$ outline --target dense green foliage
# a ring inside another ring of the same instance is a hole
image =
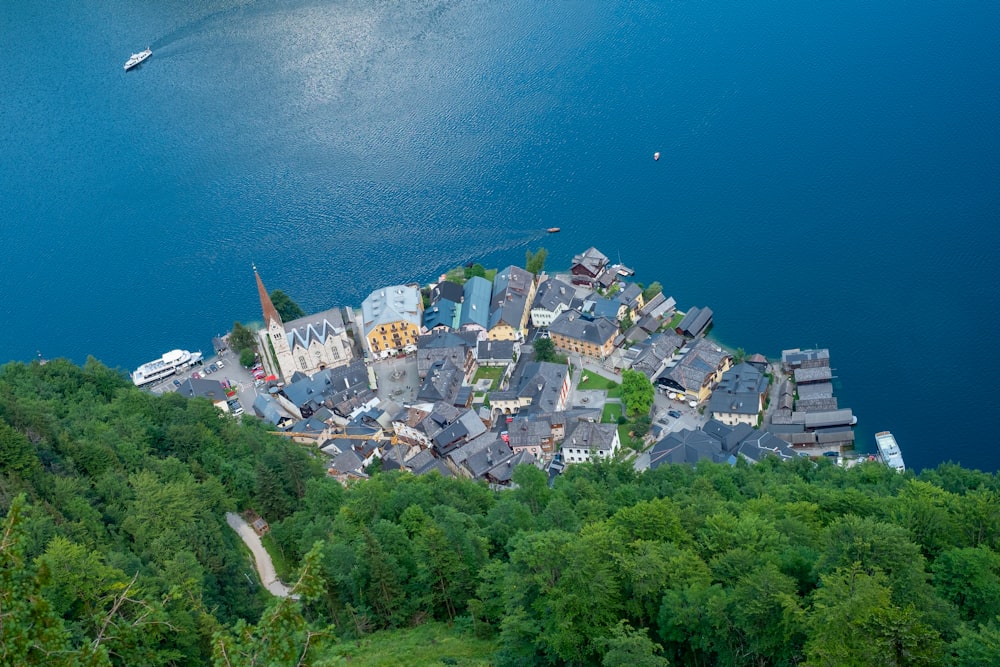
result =
[[[528,272],[538,276],[544,269],[545,262],[547,258],[548,252],[544,247],[540,247],[533,254],[531,250],[526,250],[526,262],[525,267]]]
[[[283,322],[289,322],[300,318],[306,315],[305,311],[289,296],[279,288],[270,293],[270,298],[275,309]]]
[[[662,285],[657,281],[655,281],[644,289],[642,294],[644,302],[648,302],[662,292]]]
[[[534,360],[541,362],[554,362],[557,358],[556,348],[552,340],[546,337],[538,337],[533,343]]]
[[[648,415],[653,405],[655,392],[654,388],[646,375],[638,371],[627,369],[622,371],[621,394],[622,399],[626,406],[628,417],[636,417]]]
[[[257,345],[257,340],[252,330],[238,321],[234,323],[229,339],[229,347],[241,354],[246,350],[256,351]]]
[[[495,665],[1000,665],[1000,484],[995,476],[946,464],[915,476],[867,463],[845,471],[824,460],[664,467],[639,475],[623,462],[572,465],[550,488],[545,473],[525,466],[514,470],[515,489],[497,492],[473,481],[387,472],[345,489],[326,477],[305,451],[267,436],[253,419],[241,427],[205,402],[139,392],[118,374],[90,361],[82,370],[65,362],[7,366],[0,370],[0,508],[7,517],[0,546],[1,664],[336,664],[386,629],[406,628],[437,619],[493,643]],[[273,540],[296,573],[298,599],[265,597],[222,515],[250,506],[271,522]]]

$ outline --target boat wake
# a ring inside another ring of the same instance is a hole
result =
[[[205,16],[185,24],[152,42],[151,47],[155,50],[161,49],[167,46],[204,31],[212,25],[217,20],[239,14],[256,1],[250,0],[209,13]]]

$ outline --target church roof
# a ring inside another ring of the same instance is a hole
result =
[[[253,268],[257,285],[262,311],[264,323],[265,327],[269,327],[274,320],[280,324],[282,321],[279,314],[274,306],[258,272],[255,266]]]

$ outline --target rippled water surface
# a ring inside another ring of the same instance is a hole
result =
[[[784,347],[831,347],[841,401],[860,415],[859,439],[869,445],[875,430],[892,429],[911,468],[950,459],[995,471],[1000,457],[984,433],[1000,414],[988,379],[999,305],[993,267],[1000,199],[997,50],[1000,8],[991,3],[628,2],[147,2],[4,2],[0,17],[0,241],[5,252],[0,267],[0,359],[93,355],[112,365],[132,367],[173,347],[209,349],[211,335],[260,316],[250,266],[255,261],[270,288],[282,288],[309,310],[360,302],[370,290],[388,283],[429,279],[450,266],[476,259],[488,265],[523,262],[525,249],[546,246],[554,269],[591,244],[635,267],[641,281],[660,280],[682,306],[709,305],[716,311],[716,337],[728,344],[776,356]],[[126,75],[123,60],[149,44],[154,57]]]

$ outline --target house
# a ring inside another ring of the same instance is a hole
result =
[[[274,397],[282,408],[298,418],[307,418],[323,408],[328,408],[343,421],[347,420],[356,412],[368,409],[379,401],[368,384],[369,377],[364,362],[356,359],[350,365],[324,369],[309,377],[304,375],[295,376],[295,381],[286,385]]]
[[[554,452],[554,440],[551,424],[548,419],[536,416],[516,418],[508,427],[509,443],[515,454],[522,452],[529,452],[538,460],[549,460]]]
[[[419,388],[416,397],[418,402],[442,402],[455,405],[461,390],[464,376],[462,369],[454,365],[450,359],[437,360],[428,371]]]
[[[522,340],[527,332],[527,324],[530,313],[530,307],[534,300],[536,288],[534,280],[534,275],[516,266],[511,265],[499,272],[494,279],[488,326],[488,335],[491,340]]]
[[[572,261],[570,270],[573,284],[586,285],[594,285],[598,283],[600,278],[606,274],[609,262],[608,257],[592,246],[582,253],[575,256]]]
[[[436,362],[447,360],[463,371],[463,382],[470,383],[477,369],[476,357],[478,340],[476,332],[458,331],[435,331],[418,337],[416,345],[416,353],[418,377],[422,379],[426,377],[429,370]]]
[[[732,367],[723,374],[716,389],[711,396],[708,407],[712,418],[730,426],[742,423],[753,426],[757,425],[764,406],[769,380],[756,366],[744,362]]]
[[[615,299],[610,299],[595,295],[584,300],[582,306],[581,313],[589,315],[595,319],[604,317],[616,323],[622,320],[628,312],[628,305]]]
[[[517,341],[503,340],[487,340],[478,342],[477,353],[477,361],[479,366],[512,366],[516,360],[520,350],[520,345]]]
[[[349,364],[354,357],[353,348],[340,309],[332,309],[284,323],[273,304],[258,272],[253,268],[265,327],[256,332],[261,352],[261,359],[268,374],[286,381],[296,372],[312,374],[326,368]]]
[[[567,366],[548,362],[528,362],[516,372],[510,383],[511,389],[499,392],[493,392],[488,395],[494,422],[501,416],[511,416],[530,406],[535,413],[547,413],[559,411],[565,408],[570,386],[570,378]]]
[[[220,381],[204,378],[190,378],[181,382],[177,389],[176,393],[189,398],[205,398],[212,402],[215,407],[226,413],[230,412],[228,403],[229,397],[226,392],[226,389]]]
[[[621,291],[614,295],[614,299],[626,306],[630,319],[635,320],[639,318],[639,314],[644,305],[643,290],[637,283],[629,283]]]
[[[460,328],[459,327],[461,307],[461,302],[454,302],[447,299],[440,299],[438,302],[431,305],[423,312],[423,329],[427,331],[448,331]]]
[[[712,323],[713,311],[707,307],[702,308],[692,307],[678,324],[676,328],[677,333],[690,337],[696,337],[706,332]]]
[[[418,425],[416,429],[419,433],[418,440],[422,443],[428,443],[435,451],[438,456],[445,456],[453,450],[466,442],[486,433],[486,427],[473,410],[460,409],[445,403],[441,402],[434,404],[432,411]]]
[[[627,367],[642,373],[651,380],[663,371],[671,360],[678,349],[683,345],[684,339],[671,330],[651,335],[647,340],[638,342],[626,351],[624,357],[624,362]]]
[[[799,455],[784,442],[770,433],[753,428],[744,423],[731,427],[715,420],[711,420],[700,429],[674,432],[657,442],[650,450],[648,460],[643,460],[643,466],[653,469],[667,463],[693,465],[702,460],[734,464],[739,457],[755,464],[767,456],[775,456],[782,460],[790,460]]]
[[[646,303],[640,310],[640,316],[650,316],[657,319],[662,319],[672,317],[676,309],[676,300],[672,297],[667,297],[661,292]]]
[[[419,289],[414,285],[394,285],[375,290],[362,302],[362,327],[366,345],[374,358],[384,358],[392,354],[402,352],[411,346],[415,346],[421,331],[423,304]]]
[[[556,348],[567,351],[601,359],[607,358],[614,349],[614,340],[618,333],[618,326],[612,321],[605,318],[592,319],[574,311],[568,311],[559,315],[552,323],[549,328],[550,337]]]
[[[782,364],[786,372],[791,372],[799,368],[829,367],[830,363],[830,355],[828,349],[812,349],[802,350],[798,348],[782,350]]]
[[[724,372],[731,367],[732,357],[718,346],[702,338],[698,338],[691,341],[679,351],[679,359],[670,363],[657,380],[658,384],[667,390],[681,392],[694,398],[700,402],[708,398]]]
[[[557,278],[550,278],[542,283],[538,288],[530,313],[532,325],[536,327],[548,327],[558,315],[570,309],[575,295],[575,287]]]
[[[496,464],[484,473],[483,478],[492,485],[506,486],[510,485],[513,472],[519,465],[531,465],[537,467],[539,462],[529,451],[515,452],[512,457]]]
[[[259,393],[254,400],[252,407],[256,416],[265,421],[279,428],[289,417],[280,408],[276,400],[266,393]]]
[[[617,425],[580,421],[575,421],[567,425],[566,434],[560,449],[563,462],[567,464],[589,461],[597,459],[610,459],[620,450],[620,437],[618,432]]]
[[[489,327],[490,304],[493,286],[491,282],[482,277],[474,276],[467,281],[464,286],[464,296],[461,309],[459,324],[462,330],[475,331],[485,333]]]

